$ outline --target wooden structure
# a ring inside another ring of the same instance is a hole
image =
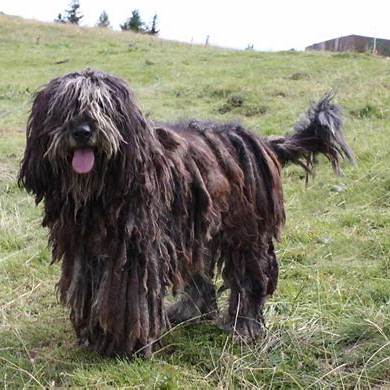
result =
[[[390,40],[377,38],[373,37],[369,37],[357,35],[349,35],[314,44],[305,48],[306,51],[314,50],[323,51],[348,52],[368,52],[373,53],[384,56],[390,56]]]

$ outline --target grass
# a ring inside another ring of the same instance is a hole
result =
[[[233,51],[217,48],[186,45],[134,34],[41,23],[0,15],[0,380],[5,388],[72,386],[90,387],[105,386],[170,389],[185,388],[388,388],[390,384],[390,164],[389,133],[390,119],[390,69],[388,60],[367,55],[287,52],[271,53]],[[59,272],[59,266],[49,266],[50,254],[47,245],[47,232],[40,227],[41,209],[34,207],[33,200],[17,187],[15,180],[24,145],[24,129],[33,91],[52,78],[84,67],[93,67],[112,72],[128,80],[134,89],[144,110],[157,120],[171,120],[190,117],[240,121],[257,132],[265,135],[285,133],[309,103],[331,88],[335,89],[346,116],[345,133],[358,158],[358,167],[345,166],[343,177],[335,177],[323,159],[315,180],[305,189],[302,171],[292,166],[284,171],[284,185],[288,220],[282,242],[278,245],[281,273],[278,291],[266,305],[267,335],[255,345],[235,346],[228,336],[211,324],[178,327],[164,337],[164,347],[149,360],[104,359],[77,348],[66,310],[56,302],[54,288]]]

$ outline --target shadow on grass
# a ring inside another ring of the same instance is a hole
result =
[[[77,345],[74,333],[67,315],[60,308],[50,309],[50,313],[35,314],[27,320],[0,332],[0,367],[0,376],[8,387],[39,386],[135,386],[165,388],[192,387],[199,385],[203,388],[210,382],[203,378],[213,369],[213,360],[217,359],[226,339],[226,334],[213,325],[188,325],[175,330],[164,337],[162,347],[154,353],[152,358],[147,360],[139,358],[128,359],[118,358],[104,358],[93,352],[84,350]]]

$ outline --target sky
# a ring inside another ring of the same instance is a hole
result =
[[[128,0],[80,0],[80,9],[84,17],[80,25],[89,26],[95,25],[102,10],[106,11],[114,29],[119,29],[119,24],[131,15],[131,10],[138,9],[144,22],[150,24],[154,14],[158,14],[159,37],[186,42],[204,43],[208,35],[210,44],[230,48],[243,49],[252,44],[255,50],[273,51],[294,49],[301,50],[311,44],[340,36],[354,34],[390,39],[390,0],[224,0]],[[57,15],[69,6],[70,0],[0,0],[0,11],[9,14],[46,21],[53,21]]]

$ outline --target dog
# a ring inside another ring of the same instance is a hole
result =
[[[239,125],[194,121],[162,125],[154,124],[143,115],[129,86],[118,77],[99,71],[88,69],[53,79],[35,95],[27,126],[27,141],[19,175],[19,184],[35,196],[36,203],[44,202],[43,225],[48,228],[53,262],[62,262],[61,276],[57,286],[60,301],[70,308],[70,316],[79,344],[107,356],[149,356],[161,339],[163,332],[172,325],[195,319],[214,318],[218,310],[216,289],[212,280],[217,269],[222,274],[223,288],[231,290],[223,327],[243,340],[254,341],[264,331],[262,309],[267,298],[273,294],[277,285],[278,267],[274,246],[280,236],[285,217],[280,169],[289,162],[298,164],[311,172],[317,154],[325,154],[337,172],[342,158],[353,160],[353,154],[343,136],[341,110],[332,101],[333,96],[328,94],[312,107],[289,136],[261,138]],[[164,301],[169,292],[180,298],[169,307],[165,308]]]

